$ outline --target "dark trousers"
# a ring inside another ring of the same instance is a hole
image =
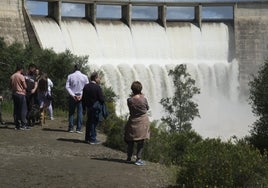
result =
[[[98,126],[98,121],[96,120],[95,115],[92,109],[90,108],[88,108],[87,111],[87,117],[86,126],[85,141],[89,141],[92,142],[96,141],[97,134],[96,130],[97,124]]]
[[[133,152],[134,148],[134,144],[137,143],[137,150],[136,157],[137,155],[137,160],[140,159],[141,159],[142,151],[143,153],[144,144],[144,140],[140,140],[138,141],[127,141],[128,146],[127,149],[127,155],[128,159],[131,159]]]
[[[74,117],[75,109],[77,109],[77,124],[76,131],[81,131],[82,127],[83,119],[83,114],[82,101],[75,101],[72,96],[71,98],[69,95],[69,119],[68,117],[69,121],[69,129],[67,130],[73,130],[74,126]]]
[[[15,93],[15,94],[12,95],[14,108],[14,121],[16,128],[25,127],[27,123],[26,117],[27,113],[27,108],[26,99],[25,95],[23,95]]]

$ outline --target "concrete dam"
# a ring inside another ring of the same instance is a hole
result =
[[[201,90],[201,95],[194,97],[198,104],[201,118],[196,118],[193,122],[193,129],[205,137],[220,137],[226,139],[234,135],[239,137],[248,134],[249,127],[255,121],[247,100],[248,92],[248,82],[252,74],[256,74],[259,67],[268,56],[268,1],[206,1],[202,0],[193,2],[179,1],[135,1],[99,0],[95,1],[85,0],[44,0],[48,5],[48,16],[31,16],[25,2],[20,0],[1,0],[0,5],[0,34],[8,44],[17,41],[25,44],[29,43],[44,48],[51,48],[58,52],[62,52],[68,49],[76,55],[89,55],[88,63],[92,70],[101,70],[104,74],[103,80],[107,86],[112,87],[118,97],[116,101],[116,110],[118,115],[125,116],[128,112],[126,100],[130,93],[130,84],[135,80],[140,80],[144,87],[143,91],[149,102],[151,120],[159,120],[164,113],[159,101],[163,98],[172,96],[174,89],[172,79],[168,75],[168,71],[179,64],[186,64],[190,73]],[[231,6],[233,10],[233,20],[206,20],[202,18],[202,8],[209,6]],[[168,21],[166,17],[168,7],[182,7],[194,7],[194,18],[190,20],[182,20]],[[138,20],[132,19],[132,6],[157,6],[158,14],[156,20]],[[122,14],[121,19],[96,19],[97,5],[120,5]],[[79,3],[85,5],[85,17],[81,18],[62,17],[61,8],[63,3]]]

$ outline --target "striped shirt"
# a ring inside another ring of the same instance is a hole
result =
[[[74,96],[79,95],[81,96],[83,93],[83,89],[86,84],[89,83],[88,77],[84,74],[78,70],[73,73],[68,75],[68,77],[66,83],[66,89],[68,92],[70,96]]]

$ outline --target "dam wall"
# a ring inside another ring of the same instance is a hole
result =
[[[237,3],[234,9],[234,21],[235,43],[236,58],[239,63],[239,76],[241,91],[243,93],[248,93],[248,82],[252,77],[252,75],[256,74],[259,68],[268,57],[268,1],[262,1],[261,2],[241,3]]]
[[[30,43],[29,42],[29,40],[26,27],[25,25],[23,13],[23,7],[24,2],[21,0],[1,0],[0,3],[0,37],[4,37],[4,39],[7,44],[11,44],[14,42],[18,42],[24,44]]]

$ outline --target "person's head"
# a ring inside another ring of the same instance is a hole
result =
[[[37,76],[40,75],[40,71],[37,67],[35,71],[35,72]]]
[[[90,77],[91,82],[92,81],[95,81],[96,83],[100,83],[100,78],[98,73],[97,72],[93,72]]]
[[[48,79],[48,77],[47,73],[44,73],[44,71],[41,75],[42,78],[44,79]]]
[[[35,73],[37,66],[35,64],[31,63],[30,65],[29,63],[28,69],[28,73],[31,74],[35,74]]]
[[[75,64],[74,67],[74,71],[80,71],[81,68],[79,64]]]
[[[143,94],[141,93],[142,89],[142,84],[138,81],[134,81],[131,86],[132,93],[135,95],[139,94]]]
[[[23,73],[23,65],[21,64],[17,64],[16,67],[15,73],[16,72],[21,71],[19,72]]]

